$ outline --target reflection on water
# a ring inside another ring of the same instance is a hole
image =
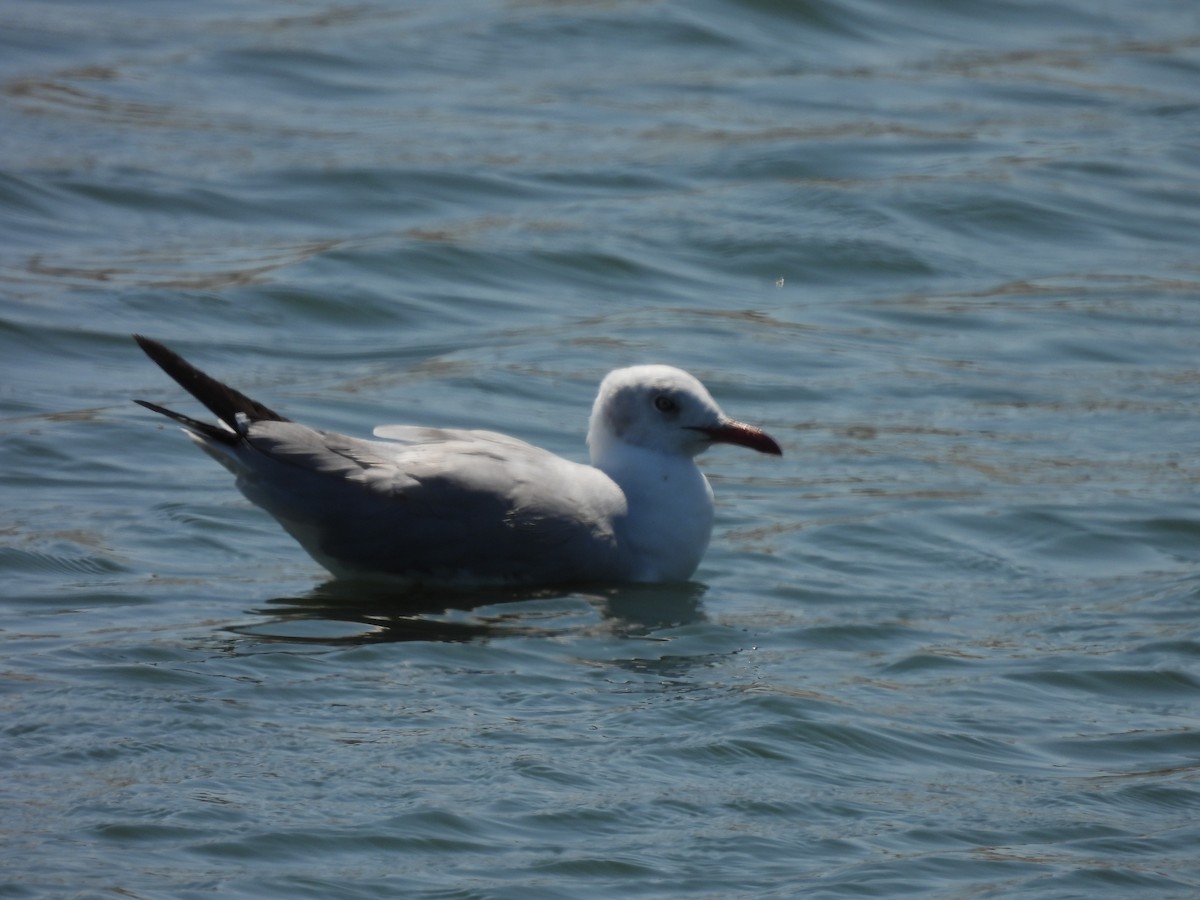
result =
[[[254,613],[266,617],[263,621],[231,628],[238,634],[264,641],[350,645],[386,642],[417,641],[459,642],[520,635],[549,637],[599,627],[618,636],[643,636],[658,629],[702,621],[701,600],[707,589],[703,584],[633,585],[578,591],[556,589],[522,590],[498,588],[470,590],[404,587],[373,581],[333,579],[304,595],[273,598]]]

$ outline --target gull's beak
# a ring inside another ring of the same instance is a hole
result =
[[[742,446],[771,455],[782,456],[781,448],[776,441],[759,428],[731,419],[725,419],[720,425],[709,427],[700,427],[692,426],[691,429],[704,433],[714,443],[724,443]]]

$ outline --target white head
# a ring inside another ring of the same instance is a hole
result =
[[[602,468],[614,445],[633,446],[671,456],[694,457],[715,443],[736,444],[774,455],[782,455],[778,444],[758,428],[734,420],[725,415],[702,384],[686,371],[663,365],[644,365],[612,371],[602,382],[592,411],[587,439],[593,464]]]

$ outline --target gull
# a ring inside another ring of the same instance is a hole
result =
[[[693,575],[708,545],[713,521],[713,491],[694,458],[716,443],[734,444],[779,457],[781,447],[761,429],[727,417],[697,378],[667,365],[642,365],[614,370],[603,379],[591,412],[587,436],[591,465],[574,462],[511,436],[489,431],[393,425],[375,427],[373,441],[300,425],[201,371],[157,340],[133,335],[145,353],[219,420],[214,425],[140,399],[137,403],[182,425],[187,435],[235,476],[239,491],[273,517],[321,565],[338,577],[389,577],[416,584],[530,585],[684,582]]]

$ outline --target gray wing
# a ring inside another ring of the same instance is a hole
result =
[[[204,447],[238,474],[238,485],[247,497],[273,515],[320,562],[336,574],[388,573],[421,580],[554,581],[607,579],[622,576],[623,561],[614,530],[625,512],[625,496],[607,476],[592,467],[573,463],[517,439],[495,433],[391,426],[376,431],[393,441],[365,441],[284,421],[258,421],[246,425],[240,447]]]

